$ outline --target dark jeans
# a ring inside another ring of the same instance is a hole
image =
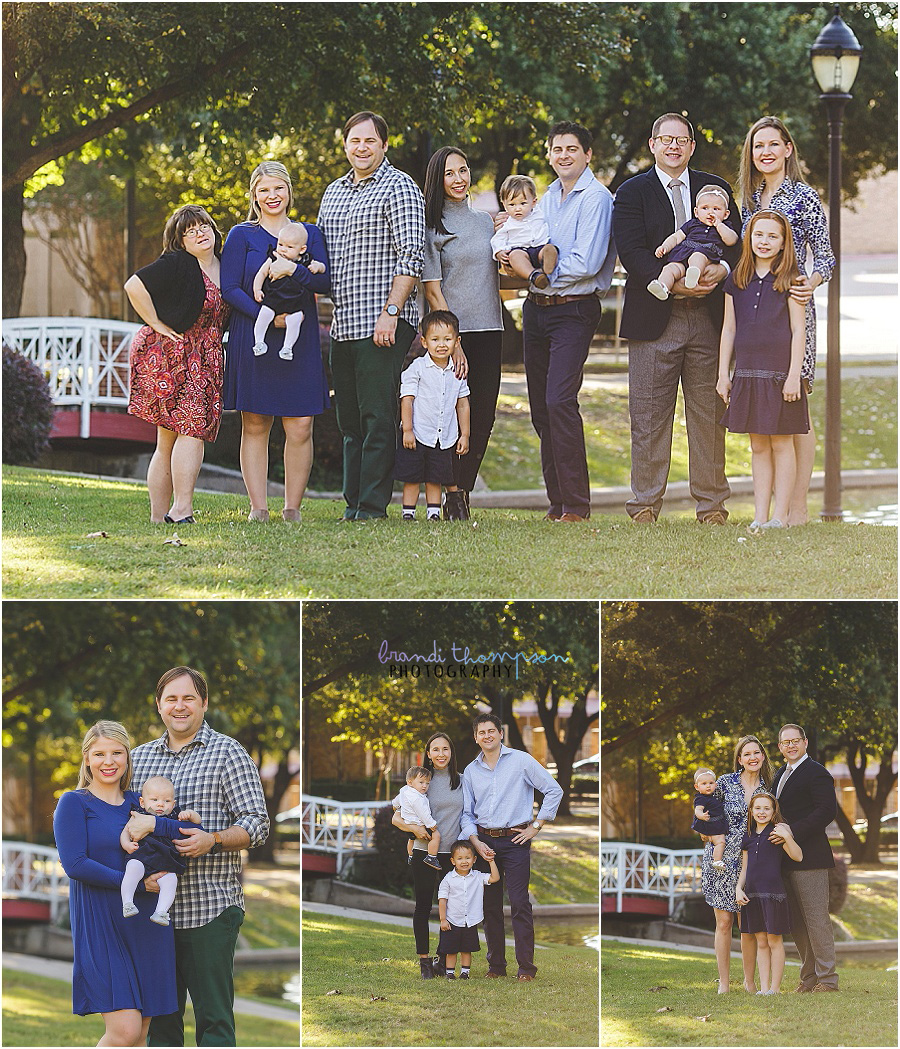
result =
[[[573,513],[588,517],[590,510],[590,493],[582,417],[579,409],[578,396],[583,380],[583,369],[591,341],[600,319],[601,307],[598,299],[593,297],[555,306],[539,306],[526,299],[523,309],[523,336],[524,360],[533,426],[540,438],[542,468],[551,514]]]
[[[535,975],[537,971],[534,961],[534,932],[532,908],[528,893],[530,877],[530,842],[520,845],[513,844],[509,837],[499,838],[479,835],[479,839],[495,851],[495,861],[501,876],[498,882],[484,887],[484,926],[489,970],[506,974],[505,927],[503,909],[503,892],[505,884],[510,903],[512,926],[519,974]],[[479,857],[475,865],[478,870],[489,870],[488,865]]]
[[[461,333],[461,342],[469,364],[467,382],[469,387],[470,427],[469,452],[464,456],[454,456],[454,483],[461,489],[472,492],[491,435],[495,417],[501,378],[502,331],[474,331]]]
[[[190,991],[196,1022],[196,1045],[201,1046],[236,1046],[233,1007],[234,998],[233,971],[235,945],[245,914],[238,906],[231,906],[206,925],[196,928],[174,930],[178,1012],[152,1018],[147,1045],[173,1047],[184,1045],[184,1026],[183,1019],[187,992]]]
[[[416,333],[412,326],[402,319],[397,324],[395,344],[389,347],[376,346],[372,338],[350,341],[332,341],[330,359],[335,397],[336,420],[343,439],[343,493],[347,505],[344,516],[349,519],[384,517],[391,498],[399,405],[399,381],[404,359]]]
[[[435,890],[440,879],[452,869],[449,853],[439,853],[437,857],[441,864],[441,873],[423,863],[427,853],[424,849],[414,849],[411,867],[415,899],[415,910],[413,920],[416,953],[420,955],[430,954],[429,920],[434,901]]]

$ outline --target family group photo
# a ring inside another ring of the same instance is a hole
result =
[[[596,1045],[598,1037],[598,606],[592,603],[478,602],[303,603],[302,1038],[304,1046],[418,1045],[424,1030],[435,1045]],[[447,1008],[465,1017],[465,1032],[433,1022]]]
[[[897,1038],[897,608],[895,603],[672,603],[608,602],[602,606],[601,811],[601,1045],[803,1045],[889,1046]]]
[[[10,51],[10,114],[25,130],[5,173],[4,316],[4,443],[6,593],[20,596],[201,597],[681,597],[687,572],[700,597],[885,597],[896,591],[896,346],[889,275],[896,252],[896,118],[896,3],[814,4],[307,4],[301,42],[290,4],[166,5],[10,5],[3,10]],[[52,86],[86,64],[92,73],[77,90],[85,122],[61,111]],[[423,555],[435,566],[433,580],[392,570]],[[273,48],[296,56],[287,79],[266,67]],[[140,77],[145,54],[159,61],[157,87]]]
[[[4,602],[3,612],[3,1044],[10,1046],[85,1045],[120,1046],[294,1046],[299,1038],[299,851],[296,829],[299,801],[299,606],[276,604],[109,604]]]

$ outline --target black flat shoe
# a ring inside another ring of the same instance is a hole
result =
[[[173,524],[196,523],[194,517],[190,515],[178,520],[174,520],[168,513],[164,517],[164,522]]]

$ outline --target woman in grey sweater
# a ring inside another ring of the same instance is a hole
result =
[[[459,838],[463,801],[462,779],[458,771],[454,746],[448,735],[438,731],[428,739],[425,749],[424,767],[431,770],[432,777],[427,794],[428,801],[442,839],[438,856],[441,866],[440,873],[425,864],[427,832],[423,826],[406,824],[400,817],[399,812],[395,812],[392,821],[399,829],[416,835],[411,864],[416,903],[413,923],[416,951],[419,957],[422,979],[429,979],[443,969],[443,959],[436,959],[436,967],[432,962],[429,941],[429,918],[433,904],[436,884],[451,870],[450,849]]]
[[[499,272],[489,243],[494,231],[490,214],[470,208],[469,199],[471,176],[465,154],[457,147],[442,147],[429,160],[425,182],[426,234],[423,285],[428,308],[450,310],[459,318],[462,348],[467,362],[471,424],[469,451],[465,456],[454,456],[454,486],[447,490],[445,517],[468,520],[469,494],[473,488],[492,430],[500,384],[503,322],[499,288]]]

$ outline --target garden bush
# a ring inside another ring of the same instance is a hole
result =
[[[24,465],[36,462],[49,447],[49,440],[55,409],[47,379],[37,366],[17,352],[3,345],[2,384],[3,393],[2,404],[2,462],[14,465]]]

